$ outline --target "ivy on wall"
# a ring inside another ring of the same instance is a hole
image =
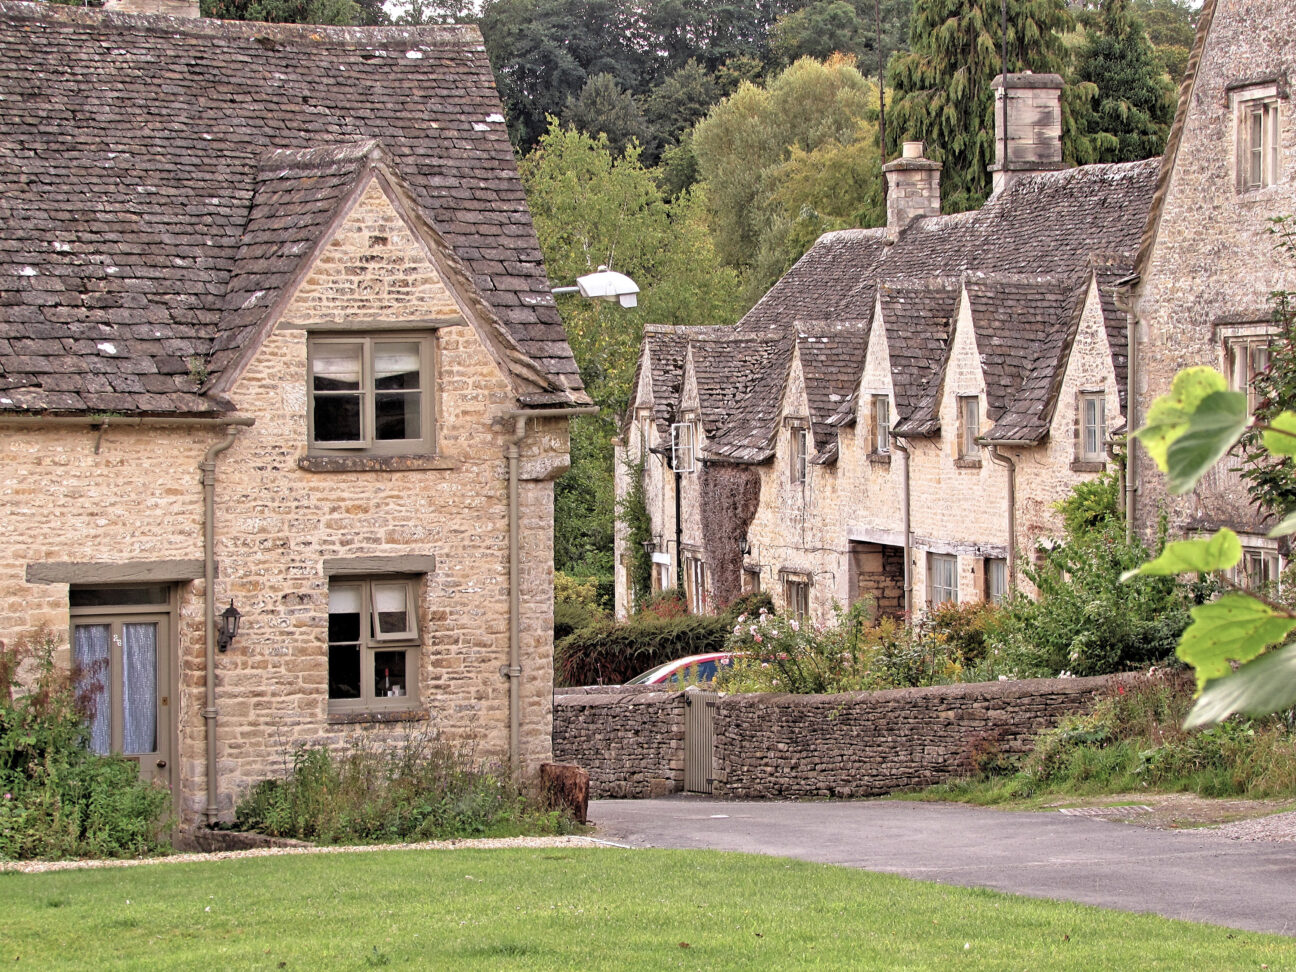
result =
[[[699,491],[702,498],[701,509],[702,530],[707,562],[710,568],[714,608],[721,610],[742,594],[742,556],[740,544],[745,537],[758,508],[760,493],[760,473],[755,467],[743,464],[704,462],[700,474]]]
[[[627,550],[630,560],[630,582],[633,604],[636,608],[647,603],[652,594],[652,566],[651,554],[645,550],[644,543],[653,539],[651,519],[647,509],[643,475],[645,462],[641,459],[633,462],[627,460],[625,464],[629,487],[626,493],[619,502],[617,515],[627,530]]]

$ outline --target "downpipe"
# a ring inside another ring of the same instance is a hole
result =
[[[1014,460],[1000,453],[998,444],[991,444],[988,449],[991,460],[1005,469],[1007,474],[1007,576],[1009,590],[1016,590],[1016,536],[1015,513],[1016,465]]]
[[[507,462],[508,489],[509,637],[509,662],[500,668],[501,676],[509,679],[509,756],[510,774],[515,786],[521,783],[520,739],[521,735],[521,682],[520,613],[521,609],[520,582],[519,462],[528,418],[568,418],[599,413],[598,406],[525,410],[511,410],[505,414],[514,424],[512,436],[507,441],[504,454]]]
[[[912,553],[911,523],[910,514],[910,474],[911,448],[902,438],[893,434],[892,444],[903,456],[901,489],[903,548],[904,606],[906,617],[912,617],[913,598],[912,567],[911,563]]]

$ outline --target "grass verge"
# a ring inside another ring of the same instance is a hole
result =
[[[749,968],[952,969],[1276,969],[1296,967],[1296,940],[971,889],[947,887],[843,868],[773,858],[708,852],[529,849],[500,851],[398,851],[345,855],[306,855],[28,875],[0,873],[0,960],[11,967],[122,969],[325,969],[406,968],[577,969]]]

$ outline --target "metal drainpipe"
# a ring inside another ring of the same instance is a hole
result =
[[[205,705],[203,711],[206,741],[207,804],[203,813],[209,827],[217,822],[219,789],[217,750],[217,716],[215,674],[216,616],[215,583],[215,507],[216,457],[232,446],[238,434],[238,428],[252,426],[254,419],[247,417],[228,421],[225,438],[209,447],[200,464],[204,501],[203,527],[204,532],[205,684]]]
[[[676,589],[680,598],[685,599],[685,586],[683,568],[682,545],[682,515],[681,488],[682,482],[681,471],[675,468],[671,460],[675,486],[674,493],[674,506],[676,559]]]
[[[1136,439],[1133,433],[1138,427],[1136,387],[1138,340],[1138,316],[1131,312],[1127,335],[1127,399],[1125,467],[1125,493],[1126,541],[1132,541],[1134,533],[1135,507],[1138,490],[1138,468],[1136,458]]]
[[[912,572],[911,561],[912,553],[910,511],[910,466],[911,452],[909,446],[893,433],[892,444],[904,457],[902,473],[902,517],[904,584],[904,600],[906,617],[912,615]]]
[[[1015,565],[1016,555],[1015,500],[1016,465],[1014,460],[1000,453],[998,444],[990,444],[989,453],[991,460],[1007,470],[1008,541],[1007,550],[1007,581],[1010,589],[1015,589],[1016,585]]]
[[[511,776],[515,784],[521,781],[520,736],[521,730],[520,680],[522,674],[520,640],[520,559],[518,467],[521,443],[525,437],[527,420],[533,418],[569,417],[598,414],[598,406],[525,410],[510,410],[505,417],[514,420],[514,431],[505,448],[508,471],[509,619],[509,662],[501,668],[501,675],[509,679],[509,759]]]

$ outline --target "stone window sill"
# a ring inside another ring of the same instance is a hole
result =
[[[428,711],[415,709],[405,710],[362,711],[348,712],[330,712],[327,717],[327,724],[374,724],[425,721],[429,719]]]
[[[446,457],[423,455],[309,455],[298,457],[298,468],[311,472],[360,472],[436,470],[452,470],[458,468],[458,461]]]
[[[891,465],[891,453],[883,453],[873,452],[868,454],[868,460],[872,465],[887,466]]]
[[[1102,461],[1082,460],[1072,460],[1070,467],[1072,472],[1089,473],[1100,473],[1105,471],[1106,467],[1106,463]]]
[[[962,469],[978,469],[982,468],[982,460],[975,458],[959,458],[954,461],[955,468]]]

